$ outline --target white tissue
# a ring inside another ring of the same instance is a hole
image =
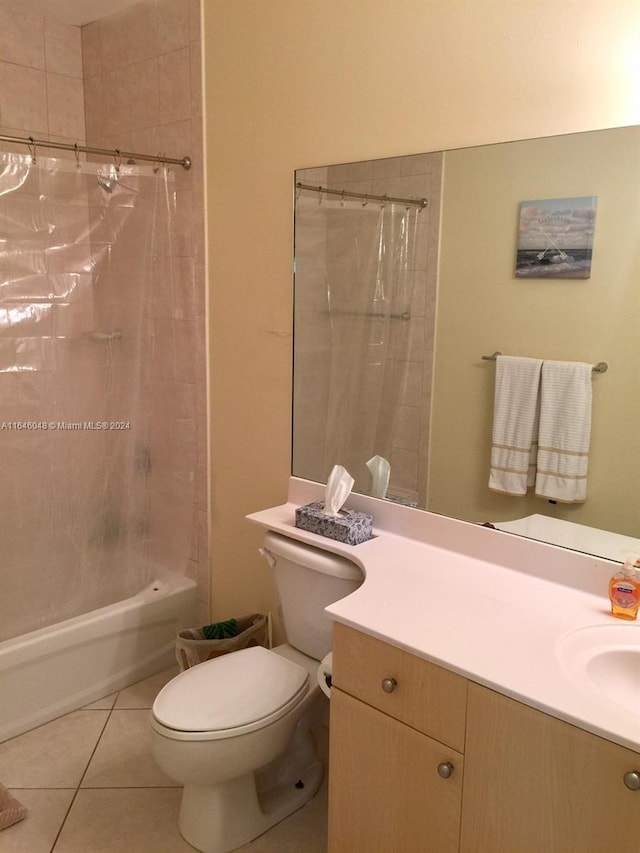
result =
[[[390,474],[390,464],[387,459],[379,455],[375,455],[365,463],[371,473],[373,481],[371,491],[372,496],[378,498],[385,498],[389,484]]]
[[[326,485],[324,507],[324,514],[334,517],[338,516],[340,510],[347,499],[350,493],[355,481],[344,467],[339,465],[335,465],[330,474]]]

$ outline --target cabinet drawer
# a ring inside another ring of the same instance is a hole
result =
[[[377,639],[337,623],[334,627],[333,655],[333,683],[342,690],[425,734],[462,752],[464,745],[466,714],[467,680],[440,667]]]

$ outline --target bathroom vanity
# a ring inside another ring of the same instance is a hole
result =
[[[636,772],[640,786],[639,754],[580,729],[366,635],[338,624],[334,636],[334,674],[331,701],[330,761],[329,853],[346,853],[357,850],[379,853],[434,850],[438,853],[599,853],[615,849],[616,853],[637,853],[640,822],[640,791],[626,787],[625,776]]]
[[[374,539],[357,546],[347,546],[294,528],[294,507],[322,497],[321,487],[291,478],[289,503],[248,517],[264,527],[350,558],[365,571],[365,582],[357,591],[326,609],[334,621],[333,680],[330,710],[329,853],[425,853],[604,853],[638,853],[640,842],[640,625],[611,618],[606,585],[616,566],[608,561],[466,523],[355,495],[349,497],[348,506],[374,514]]]

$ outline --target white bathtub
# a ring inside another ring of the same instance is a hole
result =
[[[156,579],[131,598],[0,643],[0,742],[26,731],[175,664],[175,635],[180,629],[194,625],[196,606],[196,584],[186,576],[163,570],[155,575]]]

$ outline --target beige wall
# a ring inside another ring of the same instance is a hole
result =
[[[639,528],[636,485],[640,477],[637,424],[640,420],[637,339],[626,318],[640,316],[640,258],[637,226],[640,219],[640,128],[619,129],[448,152],[445,156],[432,444],[430,449],[431,469],[428,509],[479,522],[512,519],[536,512],[636,536]],[[495,365],[480,358],[497,350],[506,354],[610,364],[607,374],[594,374],[592,438],[586,503],[552,505],[532,493],[518,499],[489,491],[488,484]],[[589,280],[514,278],[519,202],[528,199],[580,197],[597,196],[593,263]]]
[[[636,61],[640,47],[640,10],[636,0],[466,0],[459,2],[365,0],[208,0],[204,3],[205,81],[210,271],[210,306],[213,596],[214,614],[227,615],[249,608],[266,608],[271,602],[271,584],[256,552],[261,535],[244,520],[245,513],[284,501],[290,464],[292,177],[295,168],[400,155],[482,143],[637,123],[640,119],[640,83]]]

